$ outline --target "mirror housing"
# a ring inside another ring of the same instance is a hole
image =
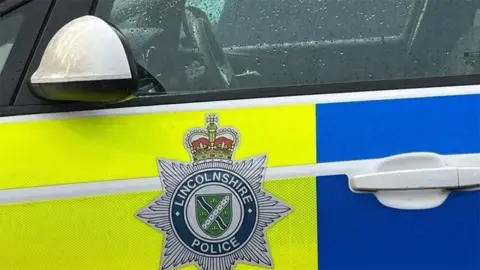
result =
[[[63,26],[54,36],[48,44],[38,68],[29,79],[33,92],[42,98],[53,101],[106,102],[110,103],[121,102],[133,98],[136,94],[139,82],[134,56],[127,42],[121,33],[109,24],[98,17],[88,15],[76,19]]]

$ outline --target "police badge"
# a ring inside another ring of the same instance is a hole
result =
[[[271,268],[273,265],[265,234],[267,228],[290,212],[291,208],[263,190],[262,183],[264,179],[266,164],[266,155],[254,157],[239,161],[233,161],[233,154],[239,143],[239,134],[234,128],[218,128],[218,115],[207,115],[207,129],[193,129],[185,135],[185,146],[191,154],[192,163],[183,163],[159,159],[160,179],[165,193],[149,204],[137,214],[140,219],[154,228],[164,233],[164,246],[160,269],[173,269],[190,264],[196,264],[201,270],[232,270],[236,264],[240,262]]]

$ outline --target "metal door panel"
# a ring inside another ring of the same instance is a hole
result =
[[[441,206],[431,209],[410,211],[384,207],[372,194],[355,194],[349,188],[347,175],[317,177],[317,205],[319,264],[319,269],[480,269],[480,259],[477,255],[480,251],[480,192],[453,192]],[[368,101],[344,103],[318,104],[316,109],[317,121],[317,162],[336,162],[380,158],[397,154],[413,152],[432,152],[450,155],[480,152],[480,96],[476,95]]]

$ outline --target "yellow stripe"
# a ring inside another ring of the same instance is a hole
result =
[[[204,127],[206,110],[195,112],[178,112],[117,116],[101,116],[69,119],[8,123],[0,124],[0,163],[3,167],[0,171],[0,189],[38,186],[154,176],[158,175],[155,159],[160,157],[189,162],[189,156],[183,145],[184,132],[193,127]],[[315,105],[297,105],[256,108],[225,109],[218,111],[211,111],[219,114],[219,126],[233,126],[239,130],[241,137],[240,146],[235,155],[237,159],[264,153],[269,154],[268,167],[315,163]]]
[[[103,196],[7,205],[0,205],[0,255],[1,269],[30,270],[97,269],[101,270],[136,269],[148,270],[159,269],[163,235],[140,221],[135,216],[136,212],[160,194],[159,192],[147,192],[118,195]],[[296,269],[308,270],[317,268],[317,249],[315,187],[315,178],[299,178],[294,179],[265,182],[265,188],[277,197],[293,207],[293,211],[267,231],[267,236],[275,269],[289,270]],[[235,270],[260,269],[252,266],[240,265]],[[197,269],[191,266],[182,269]]]
[[[49,120],[0,124],[0,161],[2,165],[0,172],[0,188],[27,187],[119,179],[158,176],[155,159],[159,157],[188,162],[190,158],[183,145],[184,133],[194,127],[204,128],[206,113],[218,113],[220,126],[234,126],[240,133],[240,145],[235,154],[235,160],[264,153],[268,154],[268,167],[315,163],[315,105],[300,105],[257,108],[230,109],[218,111],[178,112],[117,116],[99,116],[73,119]],[[158,192],[135,193],[5,205],[0,206],[0,261],[3,269],[158,269],[163,247],[163,235],[149,227],[135,217],[135,213],[158,195]],[[264,187],[293,208],[293,211],[266,232],[276,269],[317,269],[317,249],[315,195],[315,178],[298,178],[266,182]],[[241,265],[235,269],[260,269],[250,266]]]

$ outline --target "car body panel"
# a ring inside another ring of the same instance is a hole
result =
[[[161,233],[150,228],[135,217],[135,213],[159,195],[161,191],[141,192],[34,202],[0,205],[0,229],[11,233],[1,235],[0,255],[4,269],[86,269],[159,269],[164,237]],[[266,181],[265,188],[283,201],[287,201],[296,210],[268,230],[268,243],[276,269],[315,269],[317,265],[316,232],[315,201],[315,177],[286,179],[280,181]],[[235,269],[262,269],[254,266],[241,265]],[[181,269],[196,269],[191,266]]]
[[[15,153],[11,156],[4,156],[2,162],[6,169],[0,174],[2,178],[10,180],[1,182],[1,188],[13,188],[65,184],[122,179],[129,179],[151,177],[158,175],[155,158],[162,157],[183,161],[189,161],[189,153],[184,149],[183,136],[187,129],[202,125],[206,113],[218,113],[222,123],[227,126],[234,126],[242,131],[241,143],[235,157],[239,159],[256,154],[269,153],[268,166],[279,166],[309,164],[315,162],[315,105],[268,106],[263,107],[194,111],[177,111],[175,106],[167,106],[170,111],[162,112],[163,106],[156,106],[143,113],[141,108],[116,109],[108,111],[86,112],[82,114],[72,113],[58,114],[51,120],[40,116],[41,120],[25,120],[0,124],[1,136],[5,136],[1,148],[5,151]],[[288,142],[295,142],[301,150],[284,148]],[[35,162],[24,162],[27,160],[35,160]],[[30,133],[35,130],[35,137]]]
[[[476,255],[480,249],[480,233],[478,229],[480,222],[479,206],[480,200],[480,191],[462,192],[453,192],[442,205],[436,208],[424,210],[401,210],[388,208],[380,204],[374,196],[370,195],[365,196],[353,193],[349,190],[347,177],[343,175],[317,177],[317,213],[318,227],[319,269],[359,269],[363,270],[378,269],[440,269],[444,270],[467,269],[477,269],[480,264],[480,259]]]
[[[374,196],[364,196],[352,193],[349,189],[346,175],[317,177],[317,216],[318,224],[320,269],[477,269],[480,265],[480,261],[475,254],[480,251],[480,213],[479,209],[480,191],[462,192],[453,192],[443,204],[434,209],[411,211],[393,209],[381,206]],[[317,162],[332,162],[350,160],[372,159],[412,152],[432,152],[449,155],[455,154],[478,153],[480,149],[478,129],[479,116],[476,112],[480,102],[479,95],[465,95],[422,98],[353,102],[338,104],[317,104]],[[347,259],[337,254],[345,254]]]
[[[353,169],[352,162],[369,162],[390,155],[409,152],[429,151],[447,155],[470,154],[478,161],[478,136],[476,107],[480,100],[480,94],[473,86],[415,89],[261,99],[128,108],[1,118],[2,136],[10,135],[8,140],[2,140],[2,150],[13,154],[9,157],[2,157],[0,221],[0,230],[9,233],[0,235],[0,258],[5,269],[158,269],[165,244],[163,234],[150,228],[135,216],[139,210],[164,192],[155,160],[160,157],[189,163],[189,153],[184,145],[184,134],[193,128],[203,128],[206,115],[216,113],[220,125],[237,129],[240,135],[240,143],[233,159],[238,160],[261,154],[268,154],[265,190],[291,207],[292,211],[265,232],[273,269],[412,269],[474,269],[480,267],[480,260],[474,255],[480,251],[480,216],[478,191],[452,193],[443,205],[433,209],[412,211],[391,209],[380,204],[373,195],[351,193],[347,176]],[[240,263],[235,269],[262,269]]]

